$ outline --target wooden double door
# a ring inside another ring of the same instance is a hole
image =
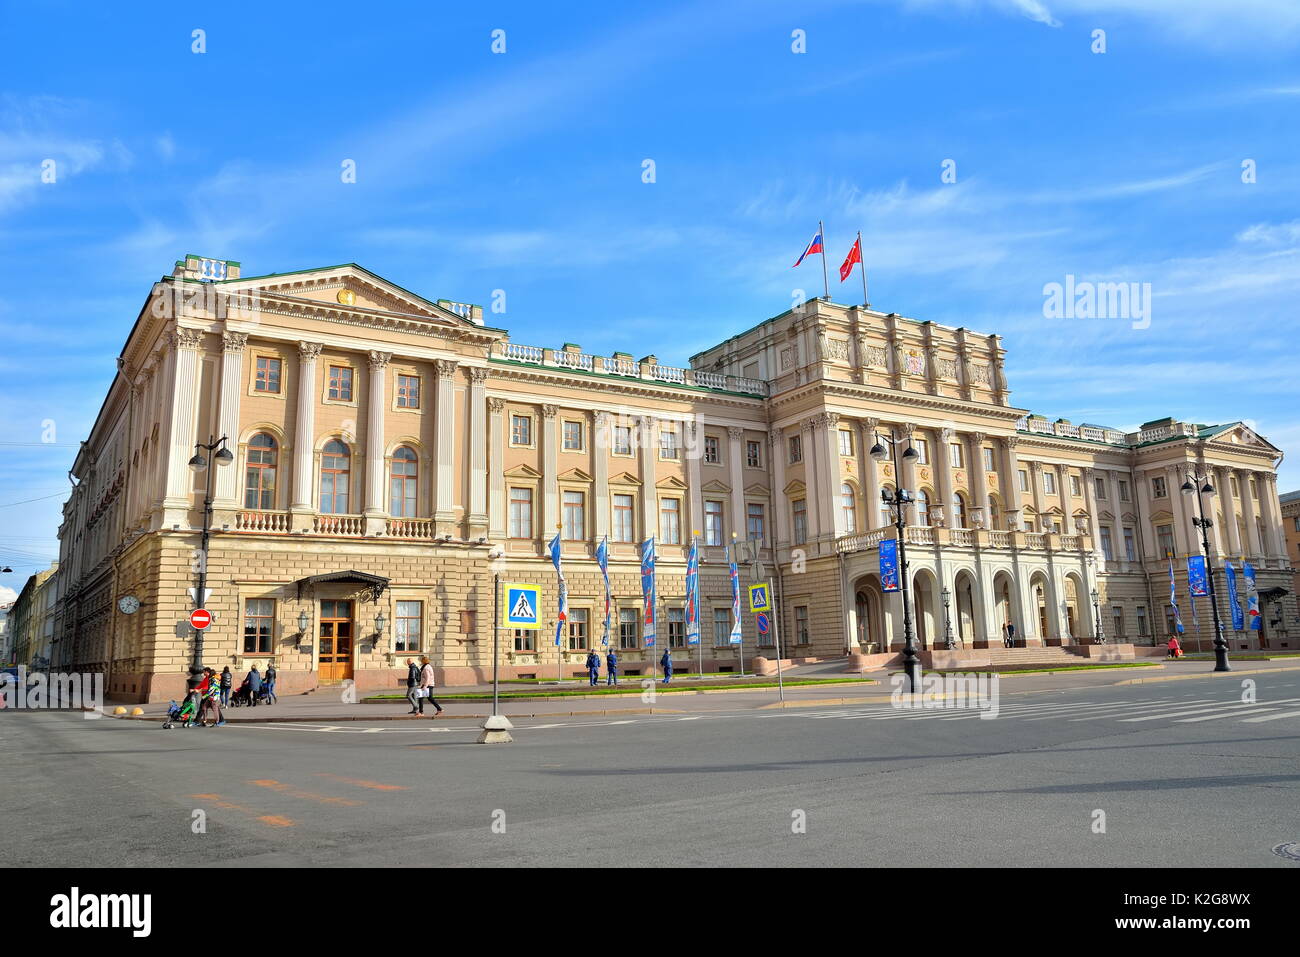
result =
[[[322,600],[320,604],[319,633],[319,674],[321,683],[337,683],[353,677],[354,627],[352,600]]]

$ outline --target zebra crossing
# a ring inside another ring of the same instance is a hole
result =
[[[929,721],[941,722],[1008,719],[1029,722],[1052,721],[1063,724],[1104,721],[1141,727],[1152,722],[1187,724],[1231,720],[1247,723],[1259,723],[1300,718],[1300,698],[1292,698],[1246,702],[1222,698],[1188,696],[1105,702],[1073,701],[1017,702],[1003,705],[993,712],[977,708],[946,708],[916,709],[884,707],[857,708],[812,712],[786,712],[791,716],[814,720]]]

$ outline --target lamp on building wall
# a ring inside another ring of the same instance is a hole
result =
[[[1215,489],[1209,479],[1209,473],[1198,474],[1193,471],[1188,472],[1185,480],[1180,489],[1184,495],[1195,495],[1198,504],[1199,516],[1193,515],[1192,520],[1193,525],[1200,530],[1205,558],[1209,593],[1215,630],[1215,655],[1216,663],[1214,671],[1231,671],[1227,655],[1227,641],[1224,634],[1218,608],[1215,584],[1214,569],[1208,537],[1208,530],[1213,527],[1213,522],[1205,517],[1204,496],[1215,494]]]
[[[375,636],[374,643],[377,650],[379,641],[382,637],[384,633],[387,620],[382,610],[375,616]]]
[[[297,621],[298,630],[295,642],[295,647],[300,647],[303,640],[310,625],[310,620],[305,610],[300,612]]]

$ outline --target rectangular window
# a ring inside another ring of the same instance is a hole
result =
[[[1101,547],[1106,561],[1114,561],[1113,546],[1111,529],[1107,526],[1100,526]]]
[[[1022,469],[1018,471],[1019,484],[1021,492],[1026,492],[1030,491],[1027,472]]]
[[[1126,560],[1130,562],[1136,561],[1136,553],[1134,531],[1131,527],[1124,527],[1123,533],[1125,548]]]
[[[1107,498],[1106,489],[1106,484],[1105,479],[1099,477],[1095,479],[1095,490],[1096,498],[1100,500],[1104,500]]]
[[[723,511],[723,504],[719,501],[705,501],[704,506],[705,516],[705,544],[715,546],[724,544]]]
[[[509,537],[517,539],[531,539],[533,535],[533,490],[529,488],[512,488],[510,489],[509,508]]]
[[[719,439],[714,436],[705,436],[704,445],[704,462],[707,464],[720,464],[720,446]]]
[[[1117,638],[1125,636],[1124,612],[1121,606],[1113,606],[1112,611],[1112,633],[1111,638]]]
[[[525,415],[511,414],[511,446],[532,446],[531,434],[532,418]]]
[[[420,408],[420,377],[414,375],[398,374],[396,378],[397,386],[397,408],[416,409]]]
[[[1069,477],[1072,496],[1077,497],[1082,496],[1082,491],[1080,479],[1077,475],[1071,474]]]
[[[336,366],[331,365],[329,371],[328,399],[338,401],[351,402],[353,397],[353,371],[352,367]]]
[[[1054,470],[1044,469],[1043,476],[1044,492],[1047,494],[1056,494],[1056,474]]]
[[[667,611],[669,648],[685,648],[685,609],[678,607],[669,607]]]
[[[806,645],[810,643],[810,635],[808,606],[795,606],[794,610],[795,628],[795,643],[799,645]]]
[[[1136,608],[1137,632],[1139,637],[1145,637],[1148,635],[1147,618],[1147,612],[1145,607],[1140,606]]]
[[[586,650],[588,646],[588,626],[589,610],[584,608],[570,608],[568,615],[568,647],[570,651]]]
[[[1157,476],[1152,478],[1152,493],[1154,498],[1165,498],[1167,495],[1167,490],[1166,479],[1162,476]]]
[[[912,444],[918,455],[915,461],[920,465],[930,465],[929,443],[927,439],[921,438],[913,440]]]
[[[533,652],[535,647],[534,644],[534,631],[530,629],[514,629],[513,635],[514,649],[517,652]]]
[[[854,453],[854,445],[852,432],[845,430],[838,430],[839,455],[846,457],[851,457]]]
[[[248,599],[245,603],[244,636],[244,654],[270,654],[272,650],[275,604],[275,599]]]
[[[613,454],[618,455],[632,455],[631,427],[627,426],[613,426],[612,449]]]
[[[626,494],[615,494],[613,498],[613,540],[622,543],[629,543],[634,541],[634,496]]]
[[[278,394],[281,390],[281,360],[277,358],[258,356],[256,360],[254,391]]]
[[[565,491],[562,497],[562,508],[563,536],[565,540],[574,541],[586,540],[585,511],[585,492]]]
[[[729,608],[713,608],[713,635],[715,647],[724,647],[730,645],[731,621],[731,613]]]
[[[671,428],[661,428],[659,439],[660,443],[660,458],[664,460],[676,460],[679,456],[679,445],[677,432]]]
[[[746,458],[747,466],[751,468],[761,468],[762,464],[761,447],[761,443],[757,441],[746,441]]]
[[[659,503],[659,534],[661,544],[674,545],[681,543],[680,513],[681,500],[672,498],[660,498]]]
[[[986,472],[991,472],[995,471],[995,465],[994,450],[990,448],[982,448],[981,451],[983,463],[983,467]]]
[[[1130,501],[1129,485],[1127,481],[1123,480],[1118,480],[1119,494],[1119,500],[1122,502],[1126,502]]]
[[[582,451],[584,447],[583,423],[565,420],[562,425],[563,437],[563,450],[568,451]]]
[[[953,468],[964,468],[964,451],[963,446],[959,443],[951,443],[949,447],[950,459],[950,466]]]
[[[796,435],[790,437],[788,441],[788,458],[789,464],[799,464],[802,460],[802,453],[801,436]]]
[[[792,506],[793,518],[793,532],[794,544],[799,545],[807,544],[807,513],[806,500],[801,499],[795,501]]]
[[[639,634],[640,610],[633,608],[620,608],[618,612],[619,645],[620,649],[634,650],[639,648]]]
[[[422,601],[397,601],[394,625],[394,652],[418,652],[421,648],[422,624]]]
[[[746,530],[748,539],[759,542],[760,547],[765,540],[765,506],[757,503],[748,503],[746,511],[747,525]]]
[[[1157,537],[1159,550],[1162,557],[1174,552],[1174,531],[1172,525],[1161,525],[1157,527]]]

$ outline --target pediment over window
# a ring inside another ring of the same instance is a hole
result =
[[[658,481],[655,486],[657,489],[684,490],[688,487],[685,482],[675,476],[668,476]]]
[[[770,497],[770,491],[767,487],[756,483],[745,487],[744,492],[747,495],[757,497]]]
[[[593,481],[593,477],[580,468],[573,468],[558,475],[556,480],[566,482],[574,482],[589,483]]]
[[[523,464],[507,470],[503,473],[504,477],[508,478],[539,479],[542,477],[540,472],[525,464]]]
[[[702,491],[707,492],[728,494],[732,491],[729,486],[717,480],[712,480],[702,486]]]
[[[632,486],[641,486],[642,482],[635,476],[628,472],[623,472],[610,478],[609,485]]]
[[[800,480],[793,480],[783,490],[786,495],[798,495],[806,492],[806,486],[804,482]]]

